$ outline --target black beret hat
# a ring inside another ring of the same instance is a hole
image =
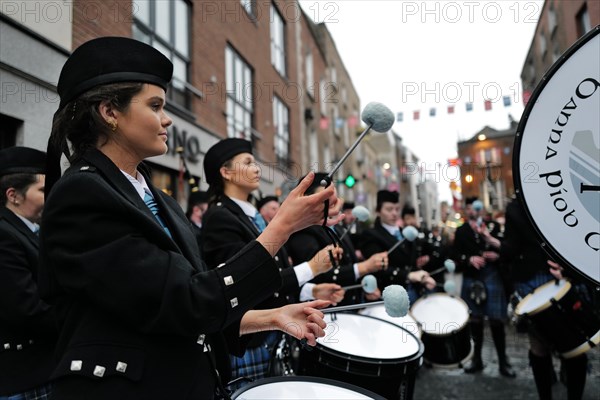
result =
[[[467,205],[471,204],[475,201],[479,199],[478,198],[477,196],[473,196],[471,197],[467,197],[465,201],[466,206]]]
[[[61,100],[59,110],[83,93],[94,87],[105,84],[123,82],[141,82],[155,84],[166,90],[173,73],[173,66],[170,60],[160,52],[148,44],[127,37],[100,37],[89,41],[76,48],[64,64],[57,85],[57,90]]]
[[[204,159],[204,165],[205,179],[208,184],[211,185],[215,184],[220,178],[220,169],[224,163],[241,153],[248,153],[252,154],[252,149],[251,142],[243,139],[235,138],[228,138],[220,141],[211,147],[207,152]]]
[[[382,203],[386,202],[397,203],[399,200],[399,193],[395,191],[381,190],[377,192],[377,204],[379,207]]]
[[[415,208],[409,205],[405,205],[402,210],[401,212],[401,216],[402,218],[407,215],[416,215],[416,211]]]
[[[353,202],[344,202],[342,207],[342,211],[343,210],[353,209],[355,207],[355,203]]]
[[[0,176],[17,173],[44,174],[46,165],[46,153],[35,149],[24,147],[10,147],[0,151]]]
[[[261,208],[266,204],[272,201],[280,202],[279,201],[277,196],[265,196],[256,202],[256,209],[260,211]]]
[[[321,181],[326,178],[329,174],[322,172],[315,172],[315,175],[313,180],[309,187],[306,189],[305,194],[308,195],[314,194],[315,190],[319,187],[323,187],[321,185]],[[299,179],[298,184],[307,176],[305,175]]]

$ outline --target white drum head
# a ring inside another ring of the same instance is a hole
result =
[[[534,292],[525,297],[518,305],[515,311],[518,315],[530,314],[533,312],[540,311],[550,306],[551,304],[550,300],[553,298],[558,300],[564,296],[571,286],[566,280],[561,280],[557,283],[553,280],[535,289]]]
[[[306,381],[284,381],[269,383],[253,387],[245,391],[235,398],[237,400],[295,400],[299,399],[338,400],[356,400],[371,399],[373,398],[343,387],[339,387],[322,383]]]
[[[415,302],[411,308],[410,313],[416,321],[420,322],[423,332],[440,335],[448,334],[456,331],[465,326],[469,318],[469,312],[468,307],[462,299],[456,298],[443,293],[434,293],[421,298]]]
[[[407,314],[406,316],[402,317],[391,317],[385,310],[385,305],[377,305],[379,306],[368,307],[363,309],[359,311],[359,314],[373,317],[387,321],[402,327],[419,338],[421,337],[421,330],[419,325],[417,321],[411,316]]]
[[[360,315],[338,313],[332,322],[332,314],[326,314],[324,319],[327,323],[326,335],[316,340],[319,344],[330,349],[351,355],[382,360],[388,360],[411,357],[420,351],[420,343],[417,338],[398,326],[385,321]]]

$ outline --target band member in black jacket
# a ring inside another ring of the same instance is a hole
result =
[[[33,398],[45,400],[50,398],[51,389],[48,383],[53,365],[52,356],[57,334],[53,309],[40,298],[38,287],[39,224],[44,204],[45,160],[45,153],[34,149],[22,147],[12,147],[0,151],[0,398]]]
[[[188,199],[186,214],[187,218],[190,220],[192,229],[196,238],[199,248],[202,249],[202,220],[204,214],[208,208],[208,194],[204,191],[192,191]]]
[[[337,238],[343,234],[343,230],[338,230],[339,224],[334,227],[326,228],[336,232],[329,232],[320,226],[312,226],[293,234],[288,241],[285,246],[295,263],[303,262],[315,256],[321,248],[332,245],[341,247],[343,251],[341,260],[337,261],[332,270],[315,277],[311,282],[316,283],[332,282],[344,286],[355,285],[360,278],[368,274],[375,273],[386,266],[388,261],[387,253],[383,252],[371,255],[368,259],[360,262],[356,259],[355,250],[351,242],[342,240],[340,244]],[[363,290],[359,287],[346,294],[344,300],[341,304],[355,304],[363,301]],[[313,182],[304,194],[312,194],[323,190],[320,181],[326,177],[326,173],[318,172]],[[379,290],[374,293],[365,295],[366,300],[378,300],[381,294]]]
[[[471,311],[470,322],[471,333],[474,343],[474,355],[470,365],[465,368],[465,372],[470,373],[480,372],[484,368],[481,356],[484,330],[483,319],[488,316],[491,331],[499,362],[499,371],[501,375],[512,378],[517,377],[506,355],[506,344],[504,324],[506,319],[507,302],[505,292],[500,274],[498,261],[501,242],[495,235],[499,224],[487,225],[482,221],[483,205],[477,198],[471,197],[466,200],[466,209],[467,221],[457,229],[453,247],[454,258],[459,271],[463,271],[464,275],[461,296],[468,305]]]
[[[174,66],[161,52],[146,44],[129,38],[105,37],[86,42],[75,50],[64,65],[57,86],[60,102],[49,141],[46,189],[51,189],[46,199],[40,239],[40,286],[56,308],[60,329],[56,355],[52,400],[78,399],[213,399],[221,381],[230,375],[227,352],[243,353],[248,334],[261,330],[299,328],[288,332],[315,345],[317,337],[324,335],[322,313],[315,308],[327,305],[323,300],[269,310],[251,310],[281,286],[281,276],[273,257],[291,233],[308,225],[323,222],[323,202],[329,198],[332,216],[338,214],[341,204],[333,189],[315,196],[301,196],[300,192],[311,183],[310,175],[297,192],[292,191],[276,217],[260,236],[231,257],[221,260],[220,268],[208,270],[203,262],[188,220],[175,200],[153,186],[142,162],[145,158],[163,154],[167,151],[168,129],[172,121],[165,111],[166,92]],[[60,152],[64,153],[71,166],[53,186],[60,173]],[[226,395],[219,388],[219,398]]]
[[[397,224],[399,216],[399,193],[386,190],[380,190],[377,194],[376,219],[373,227],[363,232],[361,240],[361,250],[364,257],[370,257],[377,252],[386,252],[399,241],[403,239]],[[389,261],[382,270],[377,273],[378,287],[382,290],[390,284],[399,284],[407,288],[409,282],[421,283],[429,289],[433,289],[436,284],[434,279],[425,271],[421,270],[413,271],[410,262],[410,251],[406,240],[388,255]]]
[[[508,205],[506,211],[505,239],[502,244],[501,251],[502,259],[511,264],[511,275],[514,287],[520,297],[524,297],[540,286],[554,279],[562,279],[563,275],[562,268],[550,259],[537,240],[538,236],[526,215],[522,205],[517,199],[513,199]],[[528,325],[529,347],[529,360],[540,400],[548,400],[552,398],[552,384],[555,376],[552,359],[552,347],[555,343],[550,343],[541,337],[533,325]],[[576,357],[562,360],[566,375],[567,394],[569,400],[578,400],[582,398],[586,380],[588,356],[584,353]]]
[[[228,259],[258,237],[267,225],[257,209],[248,201],[252,192],[258,189],[260,182],[260,171],[252,153],[251,143],[245,139],[229,138],[220,141],[207,151],[204,161],[205,178],[209,185],[209,193],[211,204],[204,217],[203,240],[203,252],[209,268],[217,268],[222,261]],[[306,262],[292,267],[289,263],[285,249],[281,248],[276,254],[274,258],[282,277],[282,285],[274,294],[258,304],[257,308],[264,309],[278,307],[301,300],[301,287],[314,276],[330,269],[331,265],[326,248]],[[281,337],[275,331],[255,334],[242,358],[231,355],[232,378],[260,379],[268,376],[272,352]],[[311,299],[318,298],[336,303],[343,299],[344,294],[339,285],[331,284],[323,284],[309,289]],[[240,380],[235,387],[241,386],[244,382]]]

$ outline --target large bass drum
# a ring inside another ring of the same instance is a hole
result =
[[[513,159],[513,173],[515,190],[541,240],[541,245],[560,263],[595,285],[600,285],[600,270],[598,261],[600,252],[600,138],[600,56],[600,25],[594,28],[575,43],[548,71],[534,91],[526,107],[517,129]]]

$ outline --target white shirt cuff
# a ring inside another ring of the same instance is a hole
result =
[[[301,286],[302,286],[309,281],[314,278],[312,270],[309,265],[308,262],[304,262],[300,264],[293,267],[300,287]]]
[[[306,284],[302,286],[300,293],[300,300],[301,302],[310,300],[314,300],[313,293],[313,288],[317,285],[313,283],[306,283]]]

